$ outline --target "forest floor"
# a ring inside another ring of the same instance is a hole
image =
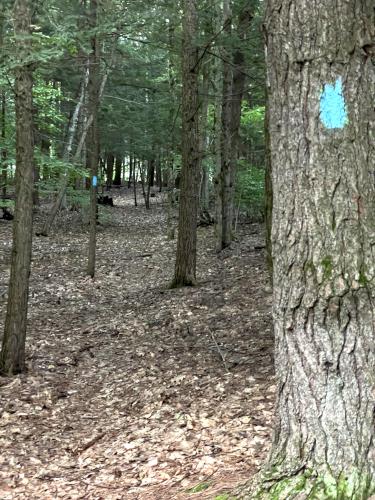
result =
[[[12,378],[0,378],[0,500],[47,499],[138,499],[143,500],[212,499],[251,477],[257,471],[269,448],[275,392],[273,369],[273,343],[270,307],[271,299],[264,263],[262,228],[256,224],[240,224],[237,241],[230,250],[216,255],[212,227],[199,227],[198,287],[169,290],[173,274],[176,241],[167,241],[165,208],[159,195],[154,199],[151,210],[133,206],[130,192],[113,190],[115,207],[104,210],[105,222],[98,228],[97,273],[94,281],[85,276],[87,232],[76,213],[62,213],[51,237],[34,237],[27,347],[28,373]],[[0,328],[3,332],[11,245],[11,223],[0,220]],[[38,215],[35,230],[41,224]]]

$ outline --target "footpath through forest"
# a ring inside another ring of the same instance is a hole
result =
[[[198,287],[173,290],[167,289],[173,274],[176,241],[167,241],[165,208],[159,195],[153,199],[152,210],[132,206],[131,193],[115,191],[115,207],[105,211],[105,224],[99,226],[96,280],[85,277],[87,238],[87,228],[83,230],[77,214],[70,212],[61,216],[57,227],[49,238],[35,238],[31,282],[27,347],[28,374],[9,379],[0,377],[0,499],[138,499],[142,500],[213,499],[248,478],[257,470],[269,447],[275,391],[273,372],[273,343],[270,307],[271,301],[264,265],[261,229],[256,223],[239,226],[238,240],[231,249],[218,256],[215,252],[212,226],[199,228]],[[11,223],[0,220],[0,327],[3,332],[11,245]]]

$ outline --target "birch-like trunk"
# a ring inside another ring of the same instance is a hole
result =
[[[64,177],[50,213],[43,226],[41,231],[36,234],[43,236],[48,236],[51,228],[64,199],[69,182],[69,177],[66,173]],[[93,119],[93,115],[89,114],[84,126],[77,148],[72,159],[72,164],[79,162],[85,143],[88,132],[92,124]],[[74,133],[70,133],[68,134],[70,138],[68,142],[70,146],[68,158],[70,155],[75,132],[77,127],[79,114],[85,97],[85,87],[84,85],[81,95],[82,99],[82,103],[77,103],[77,104],[73,118],[72,123],[75,123],[74,129]],[[108,68],[107,71],[103,76],[100,87],[98,100],[99,104],[102,98],[108,77]],[[77,110],[79,104],[77,119],[74,118]]]

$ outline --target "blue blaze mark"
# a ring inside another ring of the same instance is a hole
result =
[[[348,123],[348,119],[345,101],[343,94],[342,78],[338,78],[334,85],[329,84],[325,84],[320,99],[320,118],[324,126],[329,129],[342,128]]]
[[[92,181],[92,186],[95,187],[97,186],[98,181],[97,176],[93,176]]]

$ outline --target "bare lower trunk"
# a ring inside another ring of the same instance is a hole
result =
[[[148,161],[147,166],[147,188],[145,192],[145,205],[146,209],[150,209],[150,201],[151,187],[153,184],[153,180],[155,168],[155,159],[154,161],[153,159]]]
[[[208,114],[209,94],[210,72],[210,61],[205,64],[202,73],[203,73],[201,91],[202,96],[201,99],[201,118],[200,116],[201,124],[200,128],[199,159],[199,167],[201,172],[200,187],[200,218],[204,217],[207,213],[209,209],[209,177],[205,160],[207,145],[207,122]]]
[[[25,371],[25,344],[28,301],[29,281],[31,262],[33,211],[33,148],[32,89],[33,85],[32,68],[27,62],[31,49],[30,45],[31,33],[31,6],[29,0],[16,0],[14,4],[14,13],[17,55],[19,66],[16,71],[15,86],[16,124],[16,194],[15,217],[13,224],[13,238],[9,292],[2,349],[0,355],[0,373],[10,375]]]
[[[375,33],[373,2],[358,2],[354,0],[282,2],[269,0],[266,19],[266,28],[269,82],[270,138],[274,200],[272,238],[274,265],[274,319],[276,342],[276,368],[278,380],[278,397],[273,445],[267,471],[260,479],[260,483],[247,498],[271,499],[368,499],[375,491],[375,258],[375,190],[374,175],[375,153],[374,137],[375,131],[375,73],[373,61]]]
[[[240,137],[239,133],[240,129],[241,119],[242,103],[246,79],[245,51],[244,43],[247,39],[249,30],[253,17],[254,5],[245,5],[239,14],[237,32],[237,47],[235,47],[233,54],[233,73],[230,127],[230,152],[229,157],[230,181],[229,198],[227,201],[228,207],[223,207],[223,211],[228,211],[228,226],[223,237],[223,245],[229,245],[233,238],[235,232],[233,228],[234,210],[234,200],[236,179]]]
[[[112,187],[113,179],[113,174],[115,158],[113,154],[112,153],[108,153],[106,159],[106,188],[108,191]]]
[[[98,172],[99,154],[98,118],[99,98],[99,43],[95,34],[91,41],[92,51],[89,58],[88,106],[89,116],[92,116],[92,123],[90,127],[87,139],[87,148],[88,164],[91,174],[90,199],[90,224],[87,271],[88,275],[93,278],[95,274],[96,256],[97,209]],[[89,18],[90,26],[93,30],[97,28],[98,22],[98,0],[90,0],[90,11]]]
[[[233,199],[232,192],[233,187],[232,183],[231,166],[231,128],[232,82],[232,67],[230,61],[230,54],[228,49],[223,49],[222,56],[224,61],[223,66],[223,83],[222,90],[223,96],[221,118],[221,139],[220,143],[221,157],[221,166],[219,179],[221,203],[221,228],[221,232],[217,229],[217,249],[221,250],[229,246],[232,240],[233,205],[232,204]],[[224,19],[224,30],[228,37],[231,33],[231,19],[230,0],[224,0],[224,9],[223,13]]]
[[[7,190],[8,173],[7,162],[7,151],[5,146],[6,134],[6,98],[5,91],[2,91],[1,98],[1,136],[3,144],[4,144],[1,150],[0,165],[0,178],[1,196],[4,200],[6,198]]]
[[[272,248],[272,241],[271,237],[272,227],[273,195],[272,182],[272,173],[270,149],[269,124],[269,110],[268,97],[267,99],[265,117],[265,126],[264,124],[265,132],[265,215],[266,237],[266,262],[272,284],[273,267]]]
[[[133,170],[133,186],[134,200],[134,204],[136,208],[138,204],[137,201],[137,179],[138,175],[137,170],[137,162],[135,158],[134,157]]]
[[[2,145],[0,157],[0,194],[1,198],[5,199],[7,192],[7,150],[5,145],[6,135],[6,97],[5,88],[3,87],[0,94],[1,98],[1,109],[0,122]],[[4,13],[0,11],[0,50],[2,49],[5,29],[4,28],[6,17]]]
[[[182,95],[182,161],[179,215],[179,226],[175,270],[173,286],[195,285],[196,280],[196,256],[197,234],[197,220],[199,200],[199,151],[198,76],[199,54],[197,44],[198,18],[196,0],[183,0],[183,32],[182,65],[183,84]]]
[[[115,165],[115,177],[113,183],[116,186],[121,186],[122,180],[122,157],[120,156],[116,156]]]
[[[129,169],[128,186],[128,190],[129,188],[130,190],[133,177],[134,161],[134,157],[131,155],[129,159]]]

